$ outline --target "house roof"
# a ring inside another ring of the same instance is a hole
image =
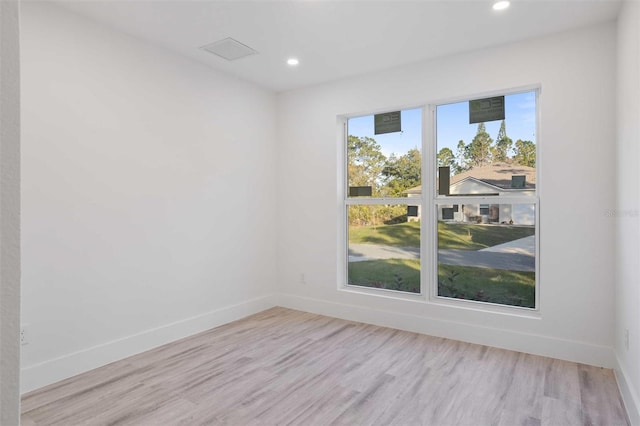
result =
[[[468,179],[474,179],[480,181],[498,188],[508,190],[512,189],[512,176],[525,176],[525,189],[535,189],[536,183],[536,168],[516,164],[502,163],[494,163],[484,166],[478,167],[452,176],[450,184],[451,186]],[[404,191],[407,194],[420,194],[422,190],[421,185]]]
[[[512,176],[525,176],[525,189],[535,189],[536,179],[536,169],[534,168],[517,164],[501,163],[495,163],[484,166],[475,168],[455,175],[451,177],[451,185],[455,184],[468,178],[474,178],[478,180],[502,189],[512,189]]]

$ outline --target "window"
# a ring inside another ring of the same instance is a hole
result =
[[[422,108],[350,118],[346,121],[345,146],[345,184],[344,195],[346,252],[345,285],[428,295],[434,300],[478,302],[532,309],[537,309],[537,241],[538,205],[536,156],[537,106],[537,90],[487,98],[431,106],[426,127],[435,138],[422,138]]]
[[[421,293],[421,220],[419,207],[421,203],[420,188],[422,176],[422,109],[413,109],[383,114],[352,118],[347,121],[346,162],[346,178],[347,258],[347,285],[392,290],[409,293]]]
[[[437,297],[475,301],[536,309],[536,244],[538,203],[536,181],[536,91],[435,106],[437,176],[440,182],[445,181],[450,188],[432,188],[434,207],[437,211],[436,251],[437,263]],[[451,209],[452,199],[461,203],[460,213],[456,215]]]

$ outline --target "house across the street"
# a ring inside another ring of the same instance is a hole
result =
[[[507,204],[503,203],[465,204],[455,202],[455,196],[474,195],[484,195],[488,198],[495,196],[497,201],[499,196],[534,196],[536,183],[536,168],[516,164],[502,163],[495,163],[479,167],[451,176],[449,189],[450,201],[438,202],[438,220],[446,221],[484,223],[496,223],[522,225],[535,225],[535,204]],[[421,185],[404,191],[408,197],[420,197],[422,192]],[[409,210],[409,221],[420,220],[421,214],[420,207]]]

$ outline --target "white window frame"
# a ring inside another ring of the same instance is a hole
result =
[[[427,172],[423,166],[423,188],[428,188],[426,204],[435,218],[423,227],[423,232],[427,232],[430,242],[428,258],[424,260],[423,269],[429,264],[427,281],[430,285],[428,301],[434,304],[458,307],[468,307],[482,310],[509,313],[521,313],[525,315],[539,316],[540,310],[540,198],[541,189],[540,168],[540,107],[541,89],[540,85],[536,85],[489,92],[468,96],[452,98],[430,103],[427,108],[428,114],[424,123],[427,137],[426,142],[429,152],[427,163],[433,168]],[[488,97],[513,95],[527,92],[534,92],[536,97],[536,188],[534,194],[523,196],[464,196],[448,197],[444,195],[438,195],[436,189],[437,127],[436,109],[438,105],[442,105],[461,102]],[[502,204],[535,204],[535,307],[533,308],[462,299],[450,298],[438,295],[438,266],[437,227],[438,223],[437,212],[438,204],[450,204],[454,202],[458,204],[496,204],[497,199]],[[427,191],[421,191],[424,197]],[[428,254],[424,252],[423,257]]]
[[[420,227],[420,291],[416,293],[354,285],[348,283],[348,269],[349,265],[348,258],[348,209],[350,205],[417,205],[422,213],[425,212],[426,200],[424,193],[419,197],[393,197],[361,198],[348,196],[347,154],[348,120],[354,118],[372,115],[389,111],[400,111],[414,109],[422,109],[422,144],[421,148],[422,164],[422,179],[424,183],[425,163],[425,105],[396,108],[389,108],[369,113],[340,116],[338,120],[339,128],[338,136],[341,146],[339,158],[342,172],[340,181],[339,212],[340,223],[338,227],[340,245],[338,252],[338,290],[350,292],[367,294],[393,298],[415,300],[426,300],[429,292],[425,279],[424,267],[425,257],[424,253],[426,248],[423,218],[421,216]]]
[[[337,281],[337,290],[342,291],[392,299],[420,301],[429,304],[460,309],[469,309],[524,317],[539,318],[541,314],[540,261],[540,214],[540,195],[543,189],[539,165],[541,161],[540,104],[542,92],[540,85],[531,85],[442,99],[417,105],[384,109],[371,112],[339,116],[337,122],[337,139],[341,149],[338,150],[338,163],[341,171],[338,181],[337,216],[338,220]],[[438,196],[436,192],[436,160],[437,156],[436,125],[436,107],[440,105],[467,101],[487,97],[518,94],[526,92],[536,92],[536,190],[533,196],[503,196],[499,198],[483,196],[455,197]],[[535,308],[530,308],[438,296],[437,237],[438,214],[437,209],[438,204],[494,204],[498,198],[503,203],[519,204],[535,204]],[[418,109],[422,108],[422,188],[425,188],[419,197],[403,198],[349,198],[347,184],[347,141],[348,133],[347,124],[349,119],[394,110]],[[400,205],[420,205],[421,227],[420,263],[421,267],[420,293],[414,293],[352,285],[348,285],[348,220],[347,213],[348,205],[368,205],[400,204]]]

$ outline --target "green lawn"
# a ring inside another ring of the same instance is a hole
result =
[[[535,307],[535,272],[525,272],[501,270],[497,269],[444,265],[440,264],[438,271],[438,292],[440,296],[502,304],[514,306]]]
[[[535,272],[526,272],[510,271],[495,269],[444,265],[440,264],[438,272],[438,292],[440,296],[533,308],[535,304]],[[420,262],[416,260],[407,260],[394,259],[388,260],[355,262],[349,263],[349,284],[362,286],[417,293],[420,291]]]
[[[438,222],[438,248],[445,249],[479,250],[535,234],[535,227],[522,227],[502,225],[463,224]],[[349,242],[363,244],[377,244],[401,247],[420,247],[420,222],[406,222],[397,224],[360,227],[350,227],[349,232]]]
[[[491,225],[450,223],[438,222],[438,247],[441,249],[450,249],[477,250],[501,244],[529,236],[535,235],[535,227],[523,227],[507,225]]]
[[[446,265],[440,264],[438,271],[438,292],[440,296],[515,306],[535,308],[535,272],[524,272],[485,268]],[[420,261],[416,260],[389,259],[349,263],[349,284],[409,292],[420,293]],[[478,250],[529,236],[535,233],[534,227],[522,227],[502,225],[464,224],[438,222],[438,249]],[[378,244],[399,247],[420,247],[420,224],[415,222],[397,224],[349,228],[349,243]]]
[[[399,247],[420,247],[420,222],[406,222],[396,224],[358,227],[350,227],[349,232],[349,242],[363,244],[377,244],[394,246]]]
[[[392,259],[388,260],[353,262],[349,263],[348,273],[348,280],[349,284],[355,285],[416,293],[420,293],[420,264],[419,260],[409,259]]]

